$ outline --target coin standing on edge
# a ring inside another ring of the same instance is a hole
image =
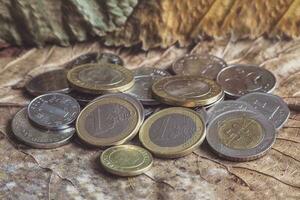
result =
[[[226,62],[222,59],[218,57],[206,54],[189,54],[187,55],[186,55],[174,62],[172,66],[172,70],[175,74],[180,75],[190,75],[201,76],[215,80],[216,79],[218,74],[223,68],[227,67],[227,66]]]
[[[169,77],[166,77],[156,82],[152,85],[152,89],[154,97],[158,99],[160,102],[171,105],[176,106],[190,107],[205,106],[213,103],[220,99],[223,95],[223,91],[220,85],[219,85],[213,80],[197,76],[173,76]]]
[[[261,93],[255,92],[257,93],[253,93],[247,94],[243,96],[238,99],[240,101],[245,102],[253,106],[254,109],[262,114],[275,125],[276,129],[280,129],[288,119],[290,114],[290,111],[287,104],[278,96],[273,95],[271,94]]]
[[[133,86],[134,82],[133,73],[129,70],[124,67],[118,65],[105,63],[98,63],[96,64],[88,64],[79,66],[72,69],[68,72],[67,77],[69,84],[77,90],[81,92],[95,94],[122,92],[129,89]]]
[[[202,143],[205,137],[205,123],[202,117],[196,112],[190,109],[179,107],[175,107],[162,110],[152,115],[145,121],[140,130],[139,134],[139,138],[144,147],[154,154],[159,157],[171,158],[175,158],[184,156],[190,153]]]
[[[125,92],[135,97],[142,102],[143,105],[159,105],[160,103],[152,97],[152,90],[151,88],[154,82],[162,78],[163,77],[170,76],[170,75],[167,71],[160,69],[152,68],[148,67],[145,67],[134,70],[133,69],[134,75],[135,83],[132,88]]]
[[[42,73],[32,78],[25,86],[26,89],[31,95],[36,96],[52,92],[61,93],[66,93],[70,92],[70,90],[66,76],[67,72],[63,69],[57,69],[59,70],[54,70]]]
[[[76,122],[76,128],[79,138],[88,144],[100,147],[116,145],[122,144],[128,141],[134,137],[137,133],[142,120],[137,107],[130,101],[126,99],[118,97],[107,97],[99,99],[92,102],[85,107],[79,115]]]
[[[275,87],[276,83],[276,77],[269,71],[261,67],[253,65],[244,65],[240,64],[238,65],[234,65],[227,67],[220,71],[217,78],[217,82],[223,87],[224,91],[229,97],[233,98],[237,98],[248,93],[257,92],[264,92],[269,93],[273,91]]]
[[[274,143],[276,138],[276,131],[274,125],[261,114],[249,111],[230,111],[220,115],[212,121],[209,125],[207,129],[207,133],[206,138],[208,143],[215,153],[224,158],[228,160],[237,161],[248,161],[256,159],[262,157],[271,147]]]
[[[70,124],[75,121],[80,111],[80,106],[76,100],[70,96],[64,94],[56,93],[48,93],[50,94],[45,94],[37,97],[31,101],[28,107],[28,116],[31,121],[38,126],[47,129],[56,130],[68,128]]]
[[[113,174],[121,176],[135,176],[143,173],[151,168],[153,161],[152,154],[145,149],[137,146],[131,145],[119,145],[121,146],[116,146],[108,148],[101,154],[100,159],[101,164],[105,170]]]
[[[12,121],[12,131],[15,137],[24,143],[32,147],[37,148],[45,148],[43,149],[55,148],[63,145],[69,142],[75,132],[75,128],[70,128],[63,130],[58,131],[44,130],[38,128],[32,125],[28,119],[27,110],[26,108],[23,108],[15,115]]]

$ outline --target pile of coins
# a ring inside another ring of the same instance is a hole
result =
[[[42,148],[51,148],[63,145],[70,139],[76,130],[77,136],[88,145],[101,148],[108,148],[100,154],[100,163],[105,170],[113,174],[121,176],[134,176],[142,173],[151,168],[153,161],[152,155],[162,158],[177,158],[190,154],[206,140],[212,151],[222,158],[233,161],[249,161],[263,156],[275,142],[277,132],[288,119],[290,112],[287,106],[280,97],[270,94],[276,85],[276,77],[269,71],[254,65],[227,65],[225,61],[215,56],[199,54],[189,54],[180,58],[173,63],[170,72],[158,68],[145,67],[134,70],[130,70],[122,66],[123,61],[116,55],[110,55],[117,59],[118,63],[106,62],[92,63],[72,67],[68,72],[56,70],[42,74],[32,79],[26,86],[27,91],[33,95],[39,95],[28,106],[17,113],[12,122],[12,129],[15,136],[20,140],[33,147]],[[126,144],[137,135],[142,147]],[[81,112],[78,104],[82,106]]]

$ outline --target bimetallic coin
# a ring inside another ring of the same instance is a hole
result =
[[[103,95],[99,97],[96,98],[95,101],[101,99],[109,97],[113,97],[122,98],[131,102],[138,110],[138,114],[139,114],[141,119],[140,123],[141,123],[139,126],[143,123],[145,117],[145,113],[144,108],[140,101],[133,96],[129,95],[130,94],[120,93],[116,93],[114,94],[109,94]]]
[[[226,100],[226,101],[221,102],[210,108],[207,112],[208,118],[208,122],[211,122],[213,119],[222,114],[229,111],[250,111],[255,112],[255,109],[249,104],[245,102],[239,101],[230,100]]]
[[[143,105],[157,105],[161,103],[157,101],[152,97],[152,92],[151,88],[153,83],[161,78],[166,76],[170,76],[170,75],[167,71],[159,69],[146,67],[142,67],[144,68],[140,68],[133,71],[134,75],[135,83],[133,87],[127,91],[125,92],[135,97],[141,101]]]
[[[81,92],[96,94],[120,92],[127,90],[133,86],[134,82],[133,75],[131,71],[121,66],[112,64],[99,63],[97,64],[89,64],[76,67],[70,70],[67,75],[67,79],[72,87]]]
[[[287,104],[279,97],[271,94],[261,93],[256,93],[258,92],[254,93],[251,93],[243,96],[238,99],[240,101],[245,102],[253,106],[256,111],[261,113],[262,114],[275,125],[276,129],[280,129],[288,119],[290,114],[290,111]]]
[[[68,128],[70,124],[75,121],[80,111],[80,106],[76,100],[68,95],[56,93],[50,93],[39,96],[32,100],[28,107],[28,115],[29,119],[37,125],[43,128],[55,130]]]
[[[174,107],[162,110],[150,116],[145,122],[142,126],[139,133],[139,138],[144,147],[154,154],[159,157],[174,158],[184,156],[190,153],[202,143],[205,137],[205,123],[201,116],[196,112],[190,109],[179,107]]]
[[[28,92],[32,95],[36,96],[52,92],[67,93],[71,90],[70,89],[66,78],[66,71],[62,69],[58,69],[60,70],[55,70],[46,72],[39,75],[33,78],[27,83],[25,87]]]
[[[107,171],[113,174],[121,176],[135,176],[143,173],[151,168],[153,161],[152,155],[146,150],[143,148],[137,146],[131,145],[119,145],[121,146],[117,146],[111,147],[107,149],[101,154],[100,159],[101,164],[104,168]]]
[[[15,115],[12,121],[12,131],[15,137],[24,143],[32,147],[37,148],[55,148],[63,145],[69,142],[70,138],[71,139],[75,132],[75,128],[69,128],[59,131],[43,130],[36,127],[31,124],[28,118],[27,112],[27,108],[23,108]]]
[[[180,75],[195,75],[201,76],[212,79],[216,79],[218,74],[223,68],[227,67],[227,65],[225,61],[218,57],[206,54],[188,54],[174,62],[172,66],[172,70],[175,74]]]
[[[213,80],[197,76],[175,76],[171,77],[166,77],[156,82],[152,85],[152,89],[154,97],[163,103],[176,106],[193,107],[201,106],[205,106],[213,103],[220,99],[223,95],[223,91],[221,87]]]
[[[249,111],[231,111],[222,114],[215,118],[208,126],[206,138],[208,143],[215,152],[220,156],[226,159],[234,161],[248,161],[256,159],[264,155],[271,147],[274,144],[276,136],[276,131],[274,125],[262,115],[258,113]]]
[[[268,93],[272,92],[275,87],[276,83],[276,79],[274,75],[269,71],[261,67],[250,65],[234,65],[227,67],[220,71],[217,78],[217,82],[223,87],[224,91],[229,97],[234,98],[239,97],[248,93],[257,92],[264,92]]]
[[[101,147],[122,144],[128,141],[134,137],[138,131],[141,123],[141,116],[137,107],[130,101],[126,99],[118,97],[111,97],[111,96],[96,100],[87,105],[82,111],[78,117],[76,123],[77,134],[82,140],[88,144]]]
[[[99,95],[84,93],[79,92],[74,90],[73,90],[68,94],[71,96],[76,99],[81,106],[85,106],[93,100],[97,98],[98,96],[99,98]]]

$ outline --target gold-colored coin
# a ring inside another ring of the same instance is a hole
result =
[[[151,168],[153,161],[152,154],[145,149],[137,146],[131,145],[121,145],[119,146],[115,146],[107,149],[101,154],[100,159],[101,164],[104,168],[107,171],[113,174],[115,174],[121,176],[135,176],[143,173]]]
[[[205,106],[213,103],[220,99],[223,95],[223,91],[220,85],[219,85],[213,80],[197,76],[174,76],[168,77],[163,78],[156,82],[152,86],[153,96],[163,103],[176,106],[190,107]]]
[[[190,153],[202,143],[205,137],[206,131],[205,127],[205,123],[201,116],[196,112],[190,109],[179,107],[174,107],[159,111],[148,118],[142,126],[139,133],[139,138],[144,147],[154,154],[159,157],[174,158],[184,156]]]
[[[135,104],[126,99],[113,96],[109,96],[96,100],[89,104],[82,110],[77,119],[76,124],[77,133],[80,139],[89,144],[95,146],[107,146],[123,144],[133,138],[137,133],[141,124],[142,119],[138,109]]]
[[[121,92],[127,90],[132,87],[134,83],[134,79],[133,75],[131,71],[121,66],[113,64],[103,63],[98,63],[96,64],[88,64],[79,66],[72,69],[67,73],[67,78],[71,86],[79,91],[88,93],[99,94],[108,93]]]

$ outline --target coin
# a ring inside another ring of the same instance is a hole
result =
[[[216,79],[219,72],[220,71],[227,66],[226,62],[222,59],[218,57],[206,54],[190,54],[186,55],[174,62],[172,66],[172,70],[175,74],[180,75],[194,75],[203,76],[207,78],[213,79],[215,80]]]
[[[164,109],[152,115],[145,121],[140,130],[139,134],[139,138],[144,147],[154,154],[159,157],[174,158],[184,156],[190,153],[202,143],[205,137],[205,123],[201,116],[196,112],[190,109],[179,107],[170,108]]]
[[[97,64],[88,64],[79,66],[72,69],[67,73],[67,78],[71,86],[77,90],[81,92],[96,94],[119,92],[124,91],[132,87],[134,83],[133,75],[131,71],[123,67],[118,65],[110,64],[99,63]]]
[[[140,115],[140,120],[141,118],[140,122],[141,124],[139,126],[143,123],[145,117],[145,113],[144,108],[140,101],[133,96],[132,96],[128,94],[120,93],[117,93],[113,94],[109,94],[103,95],[101,96],[96,98],[95,101],[101,99],[108,97],[113,97],[122,98],[131,102],[138,110],[138,114]]]
[[[92,102],[85,107],[79,115],[76,122],[76,126],[78,137],[88,144],[101,147],[122,144],[128,141],[134,137],[138,131],[142,120],[140,116],[138,108],[131,102],[124,98],[116,97],[109,96],[104,98],[99,99]]]
[[[123,66],[124,64],[123,60],[117,55],[116,54],[104,52],[105,53],[101,53],[99,57],[100,57],[100,61],[103,62],[108,63],[115,64]]]
[[[32,147],[37,148],[55,148],[63,145],[69,142],[70,138],[71,139],[75,132],[75,128],[70,128],[63,130],[59,131],[43,130],[36,127],[31,124],[28,118],[27,112],[27,108],[23,108],[15,115],[12,121],[12,131],[15,137],[24,143]]]
[[[70,89],[66,78],[66,71],[62,69],[58,69],[60,70],[55,70],[46,72],[36,76],[29,81],[26,85],[25,87],[28,92],[32,95],[36,96],[52,92],[67,93],[71,90]]]
[[[240,101],[246,102],[251,105],[253,106],[256,111],[261,113],[269,120],[275,125],[276,129],[280,129],[288,119],[290,114],[290,111],[286,103],[279,97],[271,94],[261,93],[255,92],[257,93],[253,93],[247,94],[243,96],[238,99]]]
[[[224,101],[225,94],[223,93],[222,95],[218,100],[211,104],[207,105],[204,106],[205,109],[208,109]]]
[[[271,147],[275,141],[276,131],[274,125],[262,115],[258,113],[249,111],[231,111],[222,114],[215,118],[208,126],[206,138],[208,143],[215,153],[224,158],[229,160],[236,161],[248,161],[256,159],[266,154],[266,153]]]
[[[73,90],[68,94],[71,96],[76,99],[81,106],[85,106],[93,100],[97,98],[98,96],[99,98],[99,95],[84,93],[79,92],[74,90]]]
[[[221,98],[223,94],[223,91],[219,85],[213,80],[197,76],[174,76],[168,77],[163,78],[152,85],[153,96],[163,103],[176,106],[192,107],[203,106],[211,104],[215,102]]]
[[[153,83],[161,78],[166,76],[170,76],[170,75],[167,71],[159,69],[146,67],[142,67],[133,71],[134,75],[135,83],[133,87],[127,91],[125,92],[135,97],[141,101],[143,105],[157,105],[161,103],[157,101],[152,97],[152,92],[151,88]]]
[[[276,79],[274,75],[269,71],[261,67],[256,66],[252,65],[244,65],[238,64],[240,65],[233,65],[228,67],[221,70],[217,77],[217,81],[223,88],[225,92],[229,97],[236,98],[251,92],[264,92],[271,93],[275,87],[276,83]]]
[[[100,159],[101,164],[104,168],[107,171],[113,174],[121,176],[135,176],[143,173],[151,168],[153,161],[152,155],[145,149],[137,146],[131,145],[119,145],[121,146],[117,146],[111,147],[107,149],[101,154]]]
[[[235,111],[233,110],[240,111],[252,111],[254,112],[255,110],[251,105],[245,102],[239,101],[230,100],[226,100],[226,101],[221,102],[212,107],[207,111],[208,119],[209,123],[211,121],[219,115],[229,111]]]
[[[195,110],[196,112],[200,114],[200,115],[203,119],[206,125],[208,122],[208,115],[206,109],[203,107],[196,107]]]
[[[37,97],[31,101],[28,107],[28,115],[29,119],[37,125],[41,127],[46,129],[50,129],[54,130],[68,128],[70,124],[75,121],[80,111],[80,106],[76,100],[68,95],[56,93],[48,93],[50,94],[45,94]]]

